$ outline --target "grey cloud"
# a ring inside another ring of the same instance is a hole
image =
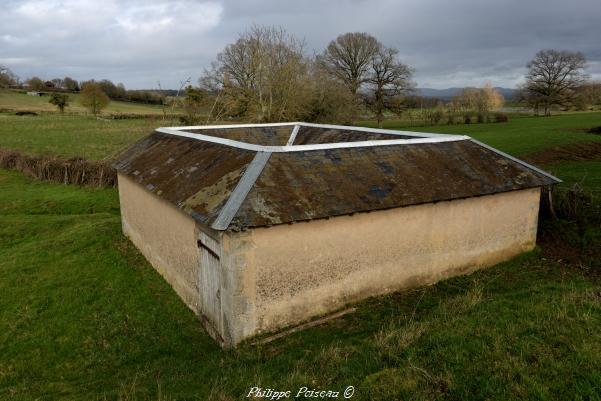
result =
[[[588,71],[594,78],[601,78],[601,23],[601,8],[596,0],[576,0],[569,2],[553,0],[507,1],[471,0],[415,0],[399,1],[385,0],[297,1],[265,0],[224,0],[220,1],[168,0],[95,1],[87,0],[28,0],[3,2],[4,15],[0,30],[0,63],[7,64],[22,77],[37,75],[48,77],[71,75],[77,78],[108,78],[131,87],[154,87],[160,78],[164,87],[175,87],[181,79],[190,76],[195,79],[223,47],[252,24],[277,25],[306,40],[309,51],[320,51],[338,34],[350,31],[364,31],[372,33],[384,43],[398,48],[404,60],[415,68],[418,86],[443,88],[452,86],[479,85],[486,81],[501,86],[515,86],[524,74],[526,62],[541,48],[557,48],[583,51],[590,61]]]

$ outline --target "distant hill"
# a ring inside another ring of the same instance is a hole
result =
[[[446,100],[450,99],[460,93],[463,88],[459,87],[454,87],[450,88],[443,89],[423,88],[416,88],[416,94],[420,96],[427,97],[431,97],[438,98]],[[504,97],[505,99],[509,99],[513,97],[517,90],[509,88],[495,87]]]

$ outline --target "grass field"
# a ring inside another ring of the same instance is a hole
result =
[[[126,146],[149,133],[158,126],[172,124],[159,120],[138,119],[116,120],[100,120],[90,116],[78,115],[42,114],[38,116],[17,116],[13,114],[0,113],[0,148],[18,150],[33,154],[51,154],[66,157],[80,156],[89,159],[100,159],[111,157]]]
[[[561,114],[548,117],[536,117],[530,116],[513,117],[506,123],[499,123],[448,125],[442,125],[422,127],[410,127],[398,121],[392,120],[385,123],[384,128],[437,133],[460,134],[467,135],[512,154],[522,155],[538,151],[549,147],[584,141],[601,141],[601,136],[587,134],[583,131],[594,127],[601,126],[601,112],[592,112],[591,113]],[[364,122],[363,124],[369,126],[375,126],[373,122]]]
[[[601,400],[601,261],[572,264],[549,252],[546,242],[535,252],[466,277],[455,278],[433,286],[371,299],[358,305],[355,313],[259,347],[246,344],[235,350],[223,351],[203,332],[195,316],[122,235],[116,189],[94,189],[30,181],[18,172],[0,171],[0,400],[243,400],[252,386],[294,391],[301,387],[341,391],[351,384],[355,389],[353,400],[458,399],[517,400]],[[35,153],[48,152],[65,156],[106,157],[150,130],[146,120],[100,121],[83,117],[56,116],[20,117],[0,114],[0,146]],[[427,128],[422,130],[464,132],[514,154],[526,154],[569,143],[599,140],[581,129],[601,124],[601,113],[586,115],[515,119],[509,123]],[[601,193],[601,159],[547,165],[563,180],[565,188],[577,183],[597,194]]]
[[[21,150],[33,154],[50,153],[66,157],[79,156],[92,159],[101,159],[113,155],[126,146],[160,126],[179,125],[178,121],[150,120],[146,119],[118,120],[99,120],[87,115],[61,115],[57,113],[48,113],[37,116],[15,116],[14,114],[0,113],[0,148]],[[576,142],[601,141],[601,136],[583,132],[595,126],[601,126],[601,113],[560,114],[549,118],[529,117],[521,117],[502,124],[482,124],[424,127],[398,127],[393,120],[386,128],[391,128],[442,133],[465,134],[487,143],[504,151],[520,156],[547,148]],[[364,121],[362,125],[374,125]]]
[[[568,187],[572,185],[577,184],[592,192],[595,197],[601,202],[601,160],[593,160],[587,161],[568,162],[547,166],[547,169],[563,179],[565,181],[560,185],[563,187]]]
[[[30,96],[24,93],[4,89],[0,89],[0,110],[5,109],[19,111],[31,111],[35,112],[52,111],[58,111],[55,105],[48,103],[50,96]],[[137,103],[118,101],[111,101],[105,110],[104,108],[103,113],[123,113],[146,114],[162,114],[162,107],[159,105],[149,105]],[[86,113],[87,111],[81,104],[79,100],[79,94],[69,94],[70,100],[65,112],[74,113]]]
[[[121,234],[116,190],[96,190],[28,181],[16,172],[0,172],[0,294],[0,400],[196,399],[233,400],[243,398],[252,385],[290,390],[302,387],[341,390],[353,384],[357,400],[428,399],[600,399],[601,377],[601,287],[577,270],[546,260],[537,252],[470,276],[449,280],[435,286],[370,300],[359,305],[356,313],[263,346],[245,345],[235,351],[221,351],[201,329],[195,317]]]

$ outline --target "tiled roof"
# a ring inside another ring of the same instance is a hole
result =
[[[118,171],[188,213],[198,221],[217,230],[237,230],[433,202],[478,196],[553,184],[560,181],[535,167],[466,137],[306,124],[290,124],[217,127],[185,127],[158,130],[128,149],[115,164]]]

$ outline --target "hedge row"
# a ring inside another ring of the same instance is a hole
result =
[[[0,149],[0,167],[6,169],[20,171],[29,176],[35,179],[67,184],[73,184],[100,187],[116,187],[117,183],[117,178],[116,171],[111,165],[111,161],[90,161],[80,158],[63,159],[52,156],[33,156],[12,150],[4,150]]]

